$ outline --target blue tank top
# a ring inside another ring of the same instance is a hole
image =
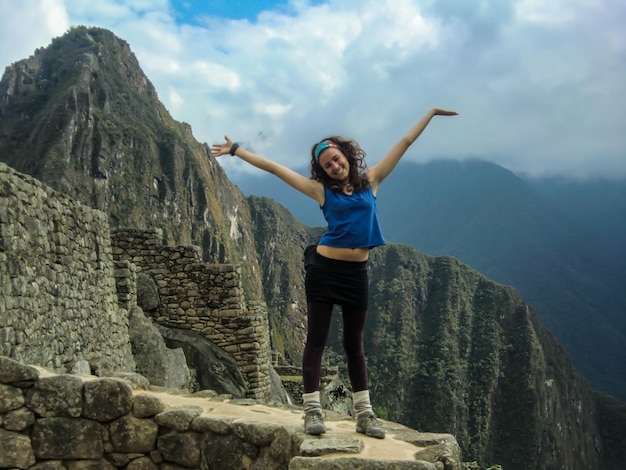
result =
[[[370,187],[360,192],[355,192],[350,195],[336,192],[324,187],[325,199],[324,204],[321,208],[328,225],[327,231],[321,238],[318,244],[340,248],[372,248],[386,243],[383,237],[377,215],[376,200]]]

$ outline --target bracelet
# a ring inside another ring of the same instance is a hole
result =
[[[238,148],[239,148],[239,144],[238,143],[234,143],[231,148],[229,153],[230,153],[231,156],[235,156],[235,153]]]

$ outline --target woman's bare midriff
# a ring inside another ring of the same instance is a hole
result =
[[[368,260],[369,252],[369,248],[340,248],[323,245],[317,245],[317,253],[325,257],[338,260],[360,262]]]

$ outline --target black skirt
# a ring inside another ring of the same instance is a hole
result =
[[[307,302],[325,302],[353,308],[367,309],[368,303],[369,287],[367,267],[367,261],[359,262],[337,260],[325,257],[314,251],[305,257],[305,266],[306,270],[305,283]]]

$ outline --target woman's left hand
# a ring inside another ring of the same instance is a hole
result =
[[[219,144],[213,144],[211,148],[211,155],[214,157],[218,157],[224,155],[229,155],[232,147],[235,143],[227,136],[225,136],[225,143]]]

